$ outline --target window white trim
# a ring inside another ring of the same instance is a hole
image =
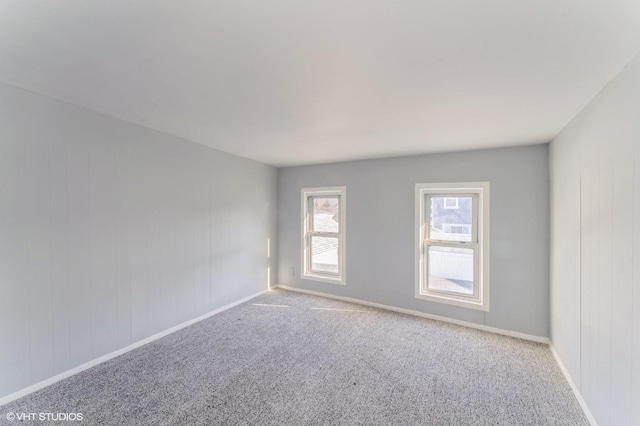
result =
[[[305,279],[342,285],[346,284],[345,276],[346,250],[346,208],[347,202],[345,186],[336,186],[337,187],[302,188],[301,193],[302,209],[301,248],[302,259],[301,272],[302,270],[301,278]],[[310,231],[311,222],[309,204],[312,197],[339,197],[339,232],[330,234],[317,233]],[[310,241],[313,236],[326,236],[338,239],[338,273],[315,271],[311,270],[311,258]]]
[[[485,311],[489,311],[490,287],[489,242],[490,228],[490,187],[489,182],[463,182],[459,183],[419,183],[415,185],[415,297],[419,299]],[[426,255],[429,245],[458,247],[474,249],[474,294],[469,296],[458,293],[429,290],[426,285],[427,274]],[[429,234],[430,203],[425,202],[430,195],[451,195],[460,196],[465,195],[474,197],[473,208],[472,242],[464,244],[447,241],[440,241],[430,240]]]

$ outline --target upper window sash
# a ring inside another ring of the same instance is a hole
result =
[[[474,244],[478,245],[478,205],[479,197],[477,193],[446,193],[440,194],[432,193],[424,194],[425,218],[425,234],[424,241],[427,242],[450,243],[456,243],[465,245]],[[449,239],[445,240],[432,237],[432,198],[451,198],[453,197],[467,197],[471,198],[472,208],[471,231],[471,241],[453,240]]]
[[[339,236],[341,233],[343,225],[341,221],[342,200],[340,195],[309,195],[307,198],[307,233],[320,236],[324,235],[331,236]],[[337,220],[338,226],[338,232],[324,231],[316,231],[314,222],[315,218],[315,208],[314,201],[317,199],[326,199],[328,198],[337,199],[340,213],[339,212]]]

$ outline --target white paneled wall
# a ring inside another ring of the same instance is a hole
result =
[[[551,143],[552,201],[552,341],[598,425],[640,425],[640,202],[640,56],[623,70]]]
[[[637,140],[634,146],[635,155],[634,170],[634,181],[633,234],[633,266],[632,275],[633,279],[632,284],[632,323],[631,327],[633,331],[631,355],[632,363],[631,379],[632,383],[631,395],[631,418],[635,421],[640,423],[640,216],[640,150]]]
[[[267,288],[267,270],[275,271],[275,259],[267,259],[267,240],[275,238],[276,169],[0,84],[0,397],[43,380]]]

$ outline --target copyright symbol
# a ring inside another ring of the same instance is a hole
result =
[[[10,412],[6,414],[6,416],[7,420],[12,421],[16,420],[15,419],[15,414],[12,412]]]

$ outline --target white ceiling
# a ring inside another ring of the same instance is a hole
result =
[[[139,0],[0,0],[0,81],[272,165],[288,165],[549,142],[640,49],[640,0],[315,0],[143,1]]]

